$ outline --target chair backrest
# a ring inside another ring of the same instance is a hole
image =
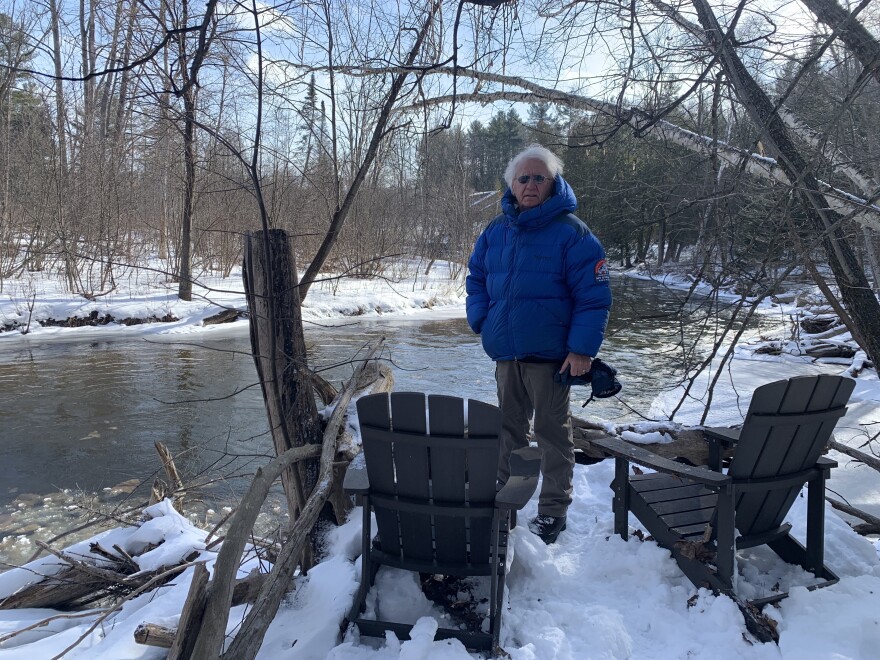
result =
[[[790,475],[813,467],[826,448],[837,420],[845,414],[847,402],[855,386],[854,381],[840,376],[821,375],[798,377],[767,384],[755,389],[728,472],[735,480],[762,479]],[[736,500],[735,524],[740,533],[746,537],[779,527],[802,487],[794,487],[741,493]]]
[[[426,396],[422,393],[401,392],[370,395],[357,400],[357,409],[370,488],[370,500],[375,512],[382,552],[400,557],[402,566],[408,561],[456,565],[489,564],[501,422],[499,408],[479,401],[436,395]],[[465,402],[467,406],[467,427],[465,423]]]

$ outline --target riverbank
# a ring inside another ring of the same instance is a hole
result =
[[[829,567],[843,578],[838,585],[809,594],[807,574],[768,563],[767,573],[740,575],[740,585],[750,598],[766,593],[778,580],[783,587],[793,585],[792,596],[766,613],[777,623],[780,645],[754,643],[732,601],[693,589],[667,554],[652,543],[633,538],[626,544],[614,535],[610,502],[613,465],[608,460],[595,466],[576,466],[574,501],[566,530],[554,546],[545,546],[521,526],[513,533],[508,599],[503,621],[502,646],[517,660],[556,658],[702,658],[716,660],[783,658],[868,658],[880,644],[880,563],[874,543],[854,533],[837,513],[827,506],[826,554]],[[392,636],[371,644],[348,631],[341,643],[336,636],[357,584],[360,516],[356,509],[346,525],[328,532],[323,561],[305,577],[297,578],[297,588],[276,617],[258,657],[263,659],[474,658],[454,642],[433,642],[432,616],[444,616],[425,598],[411,574],[388,571],[381,576],[383,606],[421,622],[411,642],[400,642]],[[75,342],[99,337],[148,336],[152,339],[178,340],[247,331],[247,321],[205,327],[201,321],[225,308],[238,308],[245,301],[233,279],[205,281],[194,303],[178,303],[173,285],[119,289],[102,301],[76,301],[46,290],[34,296],[30,309],[20,298],[16,320],[32,319],[31,332],[0,333],[0,348],[31,342]],[[121,658],[163,658],[165,651],[134,644],[134,628],[145,622],[174,625],[183,604],[192,574],[190,568],[160,591],[136,597],[95,627],[100,611],[78,619],[56,618],[21,635],[13,632],[58,614],[47,610],[0,611],[0,658],[51,658],[82,638],[65,657],[110,660]],[[312,288],[303,310],[308,323],[338,323],[354,317],[416,318],[463,314],[463,290],[436,265],[428,279],[414,261],[408,278],[397,277],[392,281],[328,281]],[[736,352],[712,398],[710,425],[740,422],[752,390],[762,383],[799,374],[841,373],[850,367],[796,353],[766,354],[748,347]],[[127,549],[162,542],[148,555],[144,568],[178,561],[193,552],[210,567],[216,555],[205,547],[206,531],[177,516],[168,506],[155,507],[143,527],[109,530],[96,539]],[[880,424],[880,386],[873,370],[861,370],[847,416],[838,426],[838,440],[858,447]],[[830,485],[853,503],[880,512],[877,475],[834,453],[843,466],[834,471]],[[174,316],[177,322],[125,326],[120,324],[71,328],[33,326],[33,319],[93,314]],[[705,406],[707,380],[718,372],[714,368],[700,379],[675,419],[696,424]],[[655,399],[650,415],[661,420],[681,399],[681,389],[672,388]],[[31,568],[0,574],[0,595],[33,577]],[[804,498],[799,498],[790,516],[797,536],[803,539]],[[244,615],[244,606],[232,611],[230,632]],[[537,502],[531,501],[520,521],[536,514]],[[74,547],[75,552],[90,553],[87,541]],[[767,313],[783,313],[768,303]]]
[[[192,302],[181,301],[177,296],[177,287],[157,267],[133,271],[129,277],[117,279],[114,290],[90,299],[67,292],[61,280],[46,273],[28,273],[25,279],[4,281],[0,294],[0,348],[14,342],[74,341],[141,336],[158,339],[198,334],[207,336],[234,333],[247,334],[246,302],[240,269],[223,278],[217,273],[203,273],[194,281]],[[414,259],[397,261],[374,279],[361,279],[329,274],[313,284],[301,309],[305,324],[333,323],[356,317],[368,318],[392,315],[411,318],[441,314],[464,315],[464,282],[459,265],[436,261],[427,273],[427,262]],[[209,319],[230,310],[240,312],[231,322],[212,324]]]

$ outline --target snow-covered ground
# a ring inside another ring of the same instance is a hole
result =
[[[779,645],[757,643],[748,633],[734,602],[693,588],[664,549],[633,537],[626,543],[613,534],[610,487],[614,466],[607,461],[593,466],[577,466],[568,525],[556,544],[547,547],[522,526],[537,510],[536,500],[528,505],[512,535],[512,556],[500,644],[514,659],[587,658],[791,658],[875,658],[880,648],[880,564],[875,543],[856,534],[829,506],[826,510],[826,562],[842,578],[839,584],[811,593],[804,588],[811,576],[773,560],[770,554],[752,551],[739,577],[740,594],[747,598],[762,596],[777,583],[791,587],[791,597],[764,611],[778,623]],[[356,508],[347,524],[328,533],[325,559],[303,578],[279,612],[258,656],[263,659],[472,658],[457,641],[433,641],[438,611],[422,594],[412,574],[388,569],[379,574],[379,606],[383,614],[397,613],[419,622],[410,641],[400,642],[390,632],[384,641],[360,640],[351,629],[338,638],[339,627],[358,585],[360,513]],[[116,335],[246,332],[246,321],[203,328],[200,321],[223,307],[245,308],[239,279],[205,279],[192,303],[177,302],[174,287],[147,278],[93,302],[73,299],[51,280],[4,283],[0,301],[0,325],[31,323],[28,335],[17,331],[0,333],[0,347],[31,341],[67,341]],[[142,594],[94,625],[101,615],[55,619],[18,635],[11,634],[59,613],[43,610],[0,610],[0,658],[52,658],[82,638],[66,656],[106,660],[165,657],[166,651],[135,644],[132,633],[141,622],[175,625],[192,575],[191,567],[159,591]],[[429,277],[404,277],[392,285],[384,280],[331,281],[312,288],[303,311],[306,321],[323,321],[354,314],[463,314],[462,281],[450,279],[445,264],[437,264]],[[747,347],[738,351],[713,398],[709,424],[741,422],[751,391],[765,382],[802,373],[842,373],[847,365],[817,364],[798,355],[760,355]],[[142,527],[114,529],[99,535],[102,546],[117,544],[133,554],[150,542],[162,544],[138,559],[143,570],[176,563],[195,549],[210,567],[216,549],[205,550],[205,531],[197,529],[165,503],[151,507]],[[837,440],[856,446],[880,429],[880,388],[875,371],[865,369],[859,376],[848,414],[838,425]],[[843,467],[834,471],[830,485],[857,506],[880,511],[880,475],[833,454]],[[132,326],[114,325],[80,328],[36,327],[35,319],[87,316],[93,311],[119,319],[172,315],[179,321]],[[0,574],[0,597],[35,579],[36,571],[57,570],[57,560],[42,558],[36,564]],[[685,403],[676,421],[696,423],[703,408],[700,394]],[[789,516],[796,534],[803,539],[805,499],[800,497]],[[651,413],[660,418],[679,400],[674,391],[656,399]],[[230,631],[242,620],[244,607],[232,611]],[[72,550],[88,553],[87,541]]]

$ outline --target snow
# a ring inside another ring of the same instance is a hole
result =
[[[856,534],[830,506],[826,506],[826,564],[842,578],[838,584],[812,592],[805,589],[816,579],[759,548],[740,554],[737,590],[745,599],[766,596],[778,582],[791,596],[764,611],[777,622],[780,644],[761,644],[749,635],[734,601],[692,587],[665,550],[632,534],[626,542],[614,534],[610,484],[615,469],[611,460],[589,466],[577,465],[567,530],[549,547],[524,528],[538,508],[535,498],[526,506],[510,539],[511,554],[500,643],[514,660],[560,658],[680,658],[733,659],[874,658],[880,645],[880,564],[876,543]],[[354,509],[347,523],[326,533],[324,558],[306,577],[301,576],[270,627],[258,657],[264,660],[458,659],[476,657],[456,641],[435,641],[438,609],[423,596],[411,573],[382,568],[368,606],[416,622],[411,640],[361,638],[351,627],[340,637],[339,629],[359,584],[361,510]],[[237,273],[228,279],[203,278],[191,304],[178,301],[170,284],[142,279],[94,302],[70,298],[53,279],[6,282],[0,308],[0,324],[28,323],[28,300],[34,297],[30,333],[0,332],[0,346],[24,342],[79,341],[118,336],[180,337],[194,334],[247,333],[246,320],[223,326],[201,326],[201,320],[225,307],[245,308]],[[132,632],[143,622],[175,626],[193,573],[191,566],[164,587],[129,600],[93,630],[99,611],[73,617],[48,610],[0,610],[0,658],[51,658],[84,637],[65,657],[105,660],[165,657],[165,650],[135,644]],[[461,280],[449,278],[449,265],[438,263],[426,279],[417,262],[400,269],[398,282],[340,280],[313,286],[302,314],[308,322],[337,321],[347,315],[460,315],[464,312]],[[144,572],[176,564],[193,554],[211,570],[218,549],[205,550],[205,532],[179,515],[167,501],[148,508],[139,526],[115,528],[66,549],[69,553],[89,555],[90,540],[109,548],[116,544],[137,556],[139,566]],[[743,346],[728,366],[713,397],[708,425],[740,424],[752,391],[761,384],[800,373],[848,373],[849,366],[806,359],[793,349],[774,356],[757,354],[752,346]],[[836,439],[854,447],[864,443],[869,424],[880,422],[880,387],[875,370],[862,370],[846,416],[837,426]],[[833,452],[840,464],[829,485],[853,504],[880,514],[880,481],[876,474]],[[132,326],[117,325],[79,328],[38,327],[36,319],[85,316],[94,311],[116,318],[173,315],[180,321]],[[4,596],[60,569],[58,559],[50,556],[0,574],[0,595]],[[635,442],[663,442],[677,426],[668,422],[640,422],[623,427],[606,424],[607,429]],[[697,424],[705,406],[707,381],[714,372],[700,378],[674,420],[678,423]],[[681,391],[669,391],[655,399],[649,417],[663,420],[680,399]],[[799,497],[789,515],[795,536],[803,540],[806,497]],[[231,612],[228,629],[231,634],[246,614],[244,606]],[[250,554],[239,571],[243,577],[258,563]],[[24,633],[9,635],[51,617],[57,617]],[[787,313],[786,303],[772,308],[772,314]]]

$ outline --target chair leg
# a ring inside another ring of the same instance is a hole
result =
[[[367,495],[362,498],[362,543],[361,566],[361,581],[348,617],[349,621],[353,621],[359,618],[363,610],[367,595],[374,582],[378,567],[373,565],[370,559],[372,537],[371,528],[371,508],[369,496]]]
[[[824,569],[824,540],[825,530],[824,507],[824,498],[826,475],[824,471],[820,477],[808,483],[807,522],[805,569],[820,577]]]
[[[500,614],[503,596],[504,574],[506,570],[505,562],[501,562],[500,549],[501,521],[501,513],[496,510],[493,520],[492,539],[492,558],[493,564],[490,581],[489,624],[494,646],[498,644],[500,633]]]
[[[724,589],[732,590],[735,567],[735,530],[734,513],[735,491],[732,487],[727,487],[718,493],[716,549],[716,564],[718,571],[718,578]]]
[[[613,492],[614,532],[620,535],[624,540],[628,540],[628,529],[629,495],[628,482],[629,462],[623,458],[617,457],[615,460],[615,476],[612,485]]]

